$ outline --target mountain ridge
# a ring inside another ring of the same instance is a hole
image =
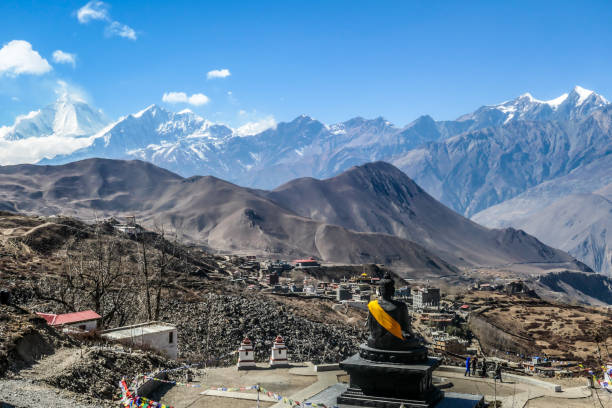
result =
[[[356,117],[340,123],[328,125],[305,115],[247,137],[225,125],[208,121],[189,111],[174,113],[155,105],[111,123],[93,135],[64,138],[59,142],[68,144],[56,151],[69,153],[41,160],[39,164],[59,164],[90,157],[145,160],[184,176],[207,174],[241,185],[255,188],[272,189],[290,180],[302,177],[330,178],[356,165],[382,160],[398,167],[434,198],[463,215],[491,226],[529,227],[516,221],[516,208],[528,210],[535,196],[534,189],[541,188],[539,204],[574,193],[592,193],[585,186],[595,186],[590,171],[602,179],[607,179],[605,164],[612,160],[612,105],[602,96],[579,87],[550,100],[538,100],[529,93],[496,105],[486,105],[455,120],[437,121],[425,114],[403,127],[396,126],[382,117],[371,119]],[[0,145],[29,141],[20,148],[37,153],[39,147],[31,143],[33,136],[11,141],[2,137]],[[0,159],[13,162],[22,158],[5,149]],[[513,220],[499,225],[485,220],[481,214],[497,215],[498,221]],[[60,121],[68,134],[74,121]],[[554,245],[570,251],[574,249],[555,241]],[[20,126],[27,128],[28,117],[20,119]],[[30,129],[40,129],[34,117]],[[52,139],[41,139],[41,143],[59,143]],[[85,148],[69,147],[73,140]],[[592,259],[588,252],[583,253],[584,260]],[[9,127],[3,127],[1,133],[7,134]],[[54,120],[44,122],[52,128]]]
[[[48,215],[61,214],[82,218],[138,215],[141,222],[152,227],[164,225],[172,228],[188,240],[219,250],[281,254],[285,256],[315,256],[328,262],[399,264],[413,270],[441,275],[458,273],[453,261],[458,259],[433,246],[426,247],[417,242],[387,233],[382,229],[378,231],[357,230],[304,216],[266,197],[269,192],[244,188],[212,176],[185,178],[146,162],[99,159],[89,159],[65,165],[55,166],[21,165],[0,167],[0,206],[14,210]],[[574,268],[589,270],[564,253],[546,246],[522,232],[508,229],[498,236],[489,239],[487,248],[499,247],[498,252],[508,251],[503,263],[533,263],[570,265]],[[420,194],[427,194],[397,169],[388,164],[376,163],[348,171],[348,178],[356,171],[364,171],[375,176],[377,171],[390,172],[395,176],[385,176],[383,186],[395,186],[396,191],[414,190]],[[521,241],[525,247],[519,252],[513,250],[514,241]],[[465,259],[464,264],[476,264],[474,259]],[[426,210],[420,207],[414,214],[424,214]],[[488,263],[499,263],[499,258],[490,258]],[[369,203],[354,203],[366,206],[365,213]],[[461,217],[464,223],[472,222]],[[474,228],[486,229],[474,224]]]

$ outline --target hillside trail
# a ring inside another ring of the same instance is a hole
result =
[[[81,348],[62,348],[55,351],[55,353],[44,357],[40,359],[30,367],[22,370],[19,373],[22,378],[32,380],[43,380],[49,377],[56,375],[80,360],[82,356],[82,352]]]
[[[76,400],[75,394],[47,385],[44,380],[60,373],[78,361],[81,357],[81,348],[60,348],[54,354],[46,356],[40,359],[30,367],[20,370],[18,376],[14,379],[0,379],[0,406],[5,406],[20,408],[46,408],[50,407],[59,408],[103,408],[112,404],[102,404],[98,401]]]

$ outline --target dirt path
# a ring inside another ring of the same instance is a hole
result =
[[[43,380],[48,377],[58,373],[75,363],[81,358],[81,348],[65,348],[63,349],[56,350],[54,354],[46,356],[41,359],[31,367],[20,371],[19,373],[22,378],[32,380]]]
[[[30,380],[8,380],[2,379],[0,382],[0,406],[10,408],[47,408],[51,407],[58,408],[101,408],[104,406],[93,403],[77,403],[71,394]]]
[[[60,372],[78,361],[81,357],[81,348],[66,348],[57,350],[54,354],[44,357],[30,367],[20,371],[17,379],[0,379],[0,406],[23,408],[27,407],[38,408],[54,407],[59,408],[95,408],[104,406],[92,400],[78,402],[77,396],[73,393],[52,387],[44,383],[45,379]]]

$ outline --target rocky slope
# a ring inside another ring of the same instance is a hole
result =
[[[498,265],[514,263],[542,262],[559,263],[572,261],[567,255],[552,249],[521,231],[511,229],[489,230],[465,218],[438,202],[401,171],[388,163],[378,162],[352,168],[333,178],[322,180],[307,178],[298,179],[285,184],[272,191],[263,194],[285,208],[305,217],[357,231],[390,234],[414,241],[458,265]]]
[[[475,215],[473,220],[489,227],[512,226],[523,229],[529,233],[535,235],[545,243],[564,250],[590,266],[595,270],[608,275],[612,273],[612,236],[611,232],[612,214],[612,156],[607,156],[573,172],[567,176],[541,184],[512,199],[492,207]]]
[[[353,354],[364,339],[365,333],[362,323],[350,325],[337,318],[332,318],[336,313],[329,308],[317,321],[305,316],[306,310],[299,310],[267,298],[246,293],[242,295],[230,294],[210,294],[195,302],[186,302],[179,300],[169,300],[164,307],[164,320],[178,325],[181,355],[187,358],[205,359],[217,364],[226,365],[235,362],[234,352],[244,337],[248,336],[254,343],[256,361],[267,361],[273,341],[278,334],[282,335],[294,361],[336,362]],[[315,299],[312,306],[317,307]],[[336,319],[336,324],[331,323]]]
[[[73,346],[77,343],[67,336],[48,327],[45,320],[20,307],[11,305],[0,305],[0,378],[8,371],[16,371],[30,364],[45,355],[53,354],[57,348]]]
[[[612,304],[612,279],[606,276],[599,274],[588,274],[567,271],[552,273],[540,276],[535,283],[535,290],[543,297],[564,303],[579,303],[593,305],[601,305],[606,306]]]

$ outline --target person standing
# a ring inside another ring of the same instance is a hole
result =
[[[470,376],[470,357],[468,356],[465,363],[466,365],[466,370],[464,374],[464,376]]]
[[[495,378],[499,380],[501,384],[503,382],[502,379],[502,367],[501,363],[497,362],[496,364],[495,371]]]
[[[476,376],[477,365],[478,361],[477,356],[475,356],[472,360],[471,365],[472,363],[472,376]]]
[[[487,376],[487,365],[486,360],[483,356],[482,366],[481,375],[481,377],[486,378]]]

